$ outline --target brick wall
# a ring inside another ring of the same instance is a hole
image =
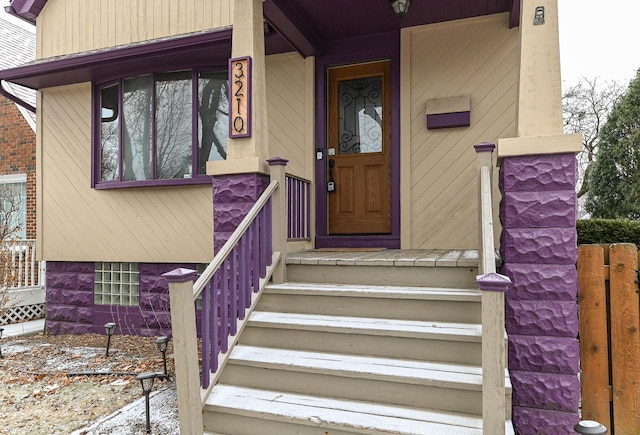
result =
[[[26,238],[35,240],[36,234],[36,159],[35,134],[14,103],[0,96],[0,175],[17,174],[27,174],[27,219]]]

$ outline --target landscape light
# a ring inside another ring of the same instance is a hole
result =
[[[154,381],[157,375],[157,374],[153,372],[145,373],[136,376],[136,379],[139,380],[145,396],[146,425],[146,433],[149,434],[151,433],[150,418],[150,404],[149,395],[153,387]]]
[[[162,354],[163,360],[163,375],[161,375],[165,378],[168,378],[166,355],[167,348],[169,340],[170,340],[169,337],[165,336],[160,336],[162,337],[157,338],[156,343],[159,350]]]
[[[116,326],[116,324],[112,322],[110,322],[104,325],[106,332],[107,336],[108,336],[106,348],[106,357],[108,357],[109,353],[110,344],[111,338],[115,330]]]

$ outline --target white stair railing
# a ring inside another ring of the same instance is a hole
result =
[[[505,382],[506,353],[505,344],[505,324],[504,293],[511,284],[510,278],[496,273],[496,262],[493,223],[493,193],[492,154],[495,144],[483,143],[475,146],[478,157],[478,185],[479,269],[480,275],[476,278],[482,294],[482,381],[483,433],[487,435],[504,435],[506,411]]]

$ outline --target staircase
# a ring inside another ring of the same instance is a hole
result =
[[[327,435],[350,434],[482,434],[481,296],[475,285],[478,258],[475,251],[389,251],[375,252],[303,252],[287,256],[288,283],[267,286],[224,367],[218,383],[205,401],[204,430],[214,434],[310,434]],[[507,414],[504,418],[508,433],[513,433],[510,417],[510,382],[506,379]]]

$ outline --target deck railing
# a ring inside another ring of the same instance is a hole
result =
[[[495,144],[482,143],[475,146],[478,157],[478,186],[479,270],[480,274],[476,280],[482,293],[482,377],[483,431],[484,435],[505,435],[506,404],[505,391],[505,371],[506,363],[504,293],[509,287],[511,282],[509,278],[496,273],[496,262],[493,223],[493,193],[492,154]]]
[[[36,287],[44,284],[44,269],[39,261],[36,260],[36,244],[35,240],[9,240],[0,243],[0,254],[2,258],[3,268],[3,272],[6,276],[4,282],[8,283],[7,288],[15,288]]]
[[[285,178],[286,159],[269,159],[271,182],[237,228],[194,284],[195,271],[179,269],[164,275],[169,283],[179,417],[181,434],[203,434],[202,411],[203,403],[217,379],[234,345],[268,280],[283,282],[287,277],[283,258],[286,248],[287,204]],[[194,302],[202,295],[202,320],[201,324],[202,364],[201,371],[198,362],[198,353]]]
[[[287,222],[287,236],[288,240],[310,240],[311,234],[311,202],[310,198],[311,190],[311,181],[292,175],[288,174],[286,176],[288,211]]]

